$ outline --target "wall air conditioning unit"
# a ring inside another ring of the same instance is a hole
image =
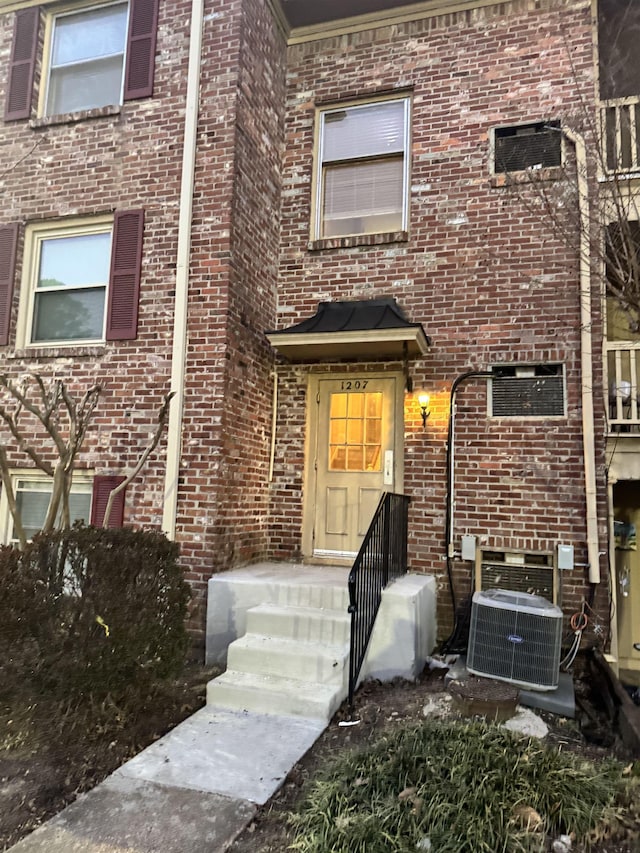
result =
[[[537,552],[533,553],[483,550],[478,552],[476,564],[475,590],[503,589],[518,592],[525,592],[540,596],[559,605],[559,592],[558,573],[553,553]]]
[[[562,610],[541,596],[507,590],[493,589],[474,593],[472,603],[471,621],[467,659],[467,668],[471,673],[509,682],[527,689],[542,691],[553,690],[558,686],[562,627]]]

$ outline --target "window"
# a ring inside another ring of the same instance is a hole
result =
[[[91,343],[136,337],[143,222],[142,211],[117,212],[115,217],[97,217],[92,219],[35,224],[27,227],[17,343],[22,347]],[[0,239],[0,262],[2,262],[2,244]],[[0,267],[0,285],[2,281],[2,271]]]
[[[321,111],[319,117],[318,171],[316,177],[316,195],[314,239],[401,231],[407,228],[409,99],[401,98]]]
[[[5,110],[5,121],[31,118],[35,69],[41,59],[42,71],[40,85],[39,114],[49,116],[121,104],[125,101],[151,96],[153,92],[154,66],[158,10],[158,0],[123,0],[109,4],[78,5],[45,13],[46,27],[44,56],[38,57],[41,16],[39,6],[16,11]]]
[[[638,96],[640,95],[640,65],[637,60],[638,45],[640,41],[640,7],[637,0],[598,0],[598,25],[599,81],[600,97],[603,101]]]
[[[561,165],[561,135],[559,122],[553,121],[497,128],[494,131],[494,172],[497,174],[552,167]]]
[[[14,479],[14,492],[17,506],[21,516],[26,536],[29,540],[43,527],[51,495],[52,484],[50,478],[40,478],[33,475],[29,477],[18,477]],[[76,521],[82,521],[88,523],[90,516],[92,489],[92,485],[90,480],[75,478],[69,498],[70,519],[72,524]],[[9,513],[7,543],[14,543],[18,541],[14,533],[13,520]]]
[[[328,471],[379,471],[381,467],[382,418],[383,402],[381,392],[368,392],[331,393],[330,414],[330,437]]]
[[[640,324],[637,312],[632,306],[634,296],[640,290],[640,221],[623,219],[610,223],[605,230],[605,265],[607,288],[607,340],[629,341],[638,340]]]
[[[493,367],[494,378],[490,381],[489,394],[489,413],[495,417],[516,417],[521,418],[566,416],[564,378],[562,365],[556,364],[514,366],[502,365]]]
[[[635,0],[598,0],[598,65],[599,93],[602,104],[600,115],[604,166],[607,172],[626,171],[638,171],[640,167],[640,64],[637,60],[637,52],[640,41],[640,4]]]
[[[121,103],[128,9],[126,2],[113,5],[57,15],[52,20],[49,69],[45,111],[47,115],[66,113],[108,105]]]
[[[109,494],[124,478],[116,476],[92,476],[85,472],[75,472],[69,499],[70,516],[72,525],[76,520],[97,525],[102,524]],[[52,488],[52,479],[43,474],[29,470],[20,470],[13,473],[12,480],[17,506],[20,512],[26,536],[29,540],[41,529],[46,517]],[[0,519],[2,526],[2,541],[9,544],[18,542],[14,530],[14,523],[9,509],[5,491],[3,489],[0,499]],[[122,527],[124,508],[124,491],[117,495],[113,503],[108,527]]]
[[[28,325],[30,330],[29,343],[46,343],[81,340],[88,341],[102,340],[104,335],[105,301],[109,274],[112,227],[97,225],[74,234],[69,228],[61,233],[46,231],[35,234],[34,257],[34,276]]]

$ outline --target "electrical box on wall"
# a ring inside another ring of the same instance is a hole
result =
[[[475,561],[476,557],[476,537],[472,535],[463,535],[461,538],[461,556],[463,560]]]
[[[570,545],[559,545],[557,547],[557,565],[559,570],[572,570],[574,567],[574,546]]]

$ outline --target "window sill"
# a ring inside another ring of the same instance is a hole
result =
[[[307,247],[309,251],[317,251],[329,249],[341,249],[345,248],[373,246],[383,244],[408,241],[409,235],[407,231],[396,231],[383,233],[356,235],[327,238],[309,241]]]
[[[106,117],[119,115],[122,109],[121,105],[110,105],[102,107],[73,112],[36,118],[29,121],[29,127],[33,129],[58,125],[71,124],[90,119]]]
[[[106,348],[104,344],[96,344],[94,345],[70,345],[48,346],[21,348],[16,348],[13,353],[7,354],[5,358],[12,359],[41,359],[45,358],[50,359],[66,357],[64,358],[75,357],[73,358],[87,357],[99,357],[105,354]]]
[[[491,187],[498,188],[524,184],[530,184],[545,181],[557,180],[563,177],[564,171],[562,166],[556,166],[538,169],[529,169],[518,171],[491,175],[489,181]]]

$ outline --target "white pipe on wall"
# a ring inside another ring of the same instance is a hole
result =
[[[171,389],[175,394],[170,409],[168,432],[162,527],[169,538],[175,538],[180,460],[181,456],[187,341],[187,315],[193,196],[195,173],[196,149],[204,9],[204,0],[192,0],[187,84],[179,215],[172,358],[171,367]]]
[[[583,442],[588,560],[589,566],[589,583],[599,584],[601,579],[599,561],[598,530],[595,461],[593,386],[592,317],[591,304],[590,237],[589,194],[588,185],[586,147],[584,137],[572,129],[564,127],[562,132],[575,148],[580,222],[580,247],[579,251],[580,289],[581,357],[581,386]]]

